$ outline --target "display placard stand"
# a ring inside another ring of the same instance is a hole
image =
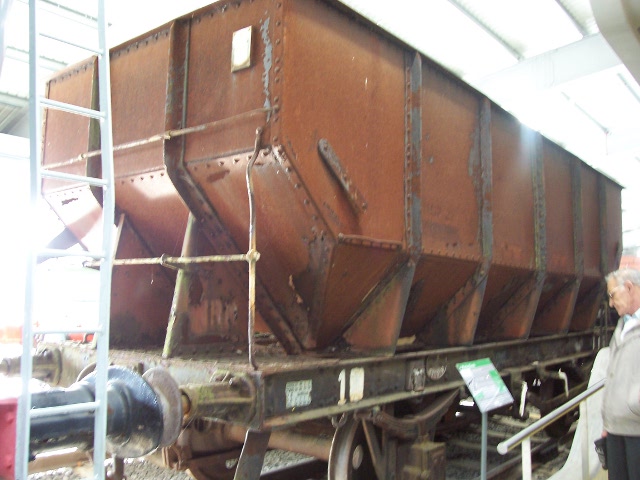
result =
[[[456,364],[457,371],[458,370],[482,415],[481,450],[481,480],[486,480],[487,476],[487,442],[488,420],[488,412],[495,409],[511,404],[514,400],[512,396],[492,362],[489,358],[475,360]]]

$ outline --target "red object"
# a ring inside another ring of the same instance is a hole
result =
[[[15,468],[16,438],[16,426],[17,408],[18,398],[0,398],[0,480],[7,480],[15,478],[14,472]]]

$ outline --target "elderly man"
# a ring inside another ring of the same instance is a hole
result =
[[[610,306],[616,309],[620,318],[610,343],[610,358],[607,374],[602,410],[604,430],[603,435],[606,439],[609,473],[609,480],[627,480],[640,479],[640,271],[632,269],[622,269],[613,272],[606,276],[607,292]]]

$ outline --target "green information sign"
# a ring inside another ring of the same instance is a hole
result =
[[[465,382],[481,413],[485,413],[500,407],[513,403],[513,398],[493,364],[489,358],[480,359],[456,364],[457,369]]]

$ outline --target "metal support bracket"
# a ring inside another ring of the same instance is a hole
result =
[[[271,432],[269,431],[260,431],[248,430],[245,439],[244,445],[242,451],[234,477],[234,480],[259,480]]]

